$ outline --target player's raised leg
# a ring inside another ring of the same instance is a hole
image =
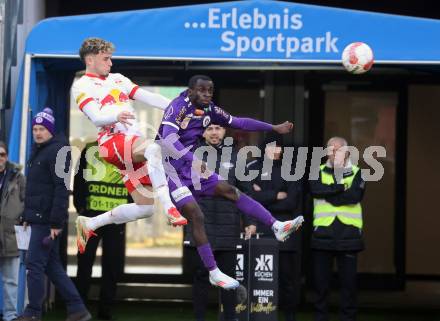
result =
[[[214,188],[214,195],[224,197],[234,202],[239,210],[245,214],[254,218],[266,225],[271,227],[276,237],[279,241],[284,241],[295,231],[300,228],[304,220],[303,216],[300,216],[292,220],[282,222],[277,220],[259,203],[248,196],[242,193],[235,187],[224,181],[220,181]]]
[[[191,232],[199,255],[204,265],[209,272],[209,278],[211,284],[228,290],[237,288],[240,285],[238,281],[221,272],[217,265],[205,231],[204,216],[202,211],[196,201],[189,188],[181,182],[178,178],[171,175],[169,185],[171,193],[176,205],[183,214],[191,222],[192,226]]]
[[[167,180],[162,162],[162,157],[161,148],[157,143],[149,141],[143,137],[139,137],[134,142],[132,146],[133,162],[140,162],[147,161],[148,174],[155,193],[165,210],[165,214],[171,225],[177,226],[187,225],[187,219],[181,215],[173,203],[170,198],[169,189]]]
[[[77,238],[77,244],[79,252],[82,253],[85,251],[86,245],[90,237],[96,235],[94,231],[103,226],[111,224],[122,224],[140,219],[147,218],[154,214],[154,199],[146,197],[144,194],[135,189],[129,192],[135,203],[126,204],[120,205],[109,211],[94,217],[78,216],[76,220]],[[152,186],[143,186],[143,188],[147,189],[151,192],[152,190]]]
[[[198,253],[204,265],[209,272],[209,279],[211,284],[222,288],[228,290],[237,288],[239,286],[239,282],[220,271],[215,260],[212,250],[206,235],[204,224],[204,216],[198,204],[194,201],[189,201],[180,208],[183,214],[189,219],[192,224],[192,232],[197,248]]]

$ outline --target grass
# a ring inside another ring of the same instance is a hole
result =
[[[171,303],[135,302],[118,302],[115,306],[113,313],[114,317],[120,321],[194,321],[191,304],[187,303]],[[403,308],[401,310],[381,309],[361,309],[358,315],[358,321],[440,321],[440,312],[437,310],[407,310]],[[64,306],[58,304],[55,309],[45,314],[43,318],[44,321],[62,321],[66,318]],[[313,321],[313,313],[308,307],[305,312],[302,308],[297,316],[297,320],[302,321]],[[206,321],[217,321],[217,311],[215,307],[210,307],[207,316]],[[331,321],[335,321],[339,320],[337,313],[332,313],[331,317]],[[96,306],[91,304],[90,309],[93,315],[96,311]],[[283,321],[281,314],[279,321]]]

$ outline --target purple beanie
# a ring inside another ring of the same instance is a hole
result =
[[[53,115],[53,112],[51,108],[46,107],[40,112],[36,114],[32,121],[32,127],[35,125],[41,125],[45,127],[53,136],[55,132],[55,119]]]

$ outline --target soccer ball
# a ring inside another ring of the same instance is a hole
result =
[[[374,62],[373,52],[371,48],[366,44],[362,42],[354,42],[345,47],[342,54],[342,63],[347,71],[353,74],[361,74],[366,72],[371,69]]]

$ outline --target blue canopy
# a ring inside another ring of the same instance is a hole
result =
[[[342,49],[348,44],[355,41],[362,41],[367,43],[373,48],[377,62],[390,62],[439,61],[440,48],[434,41],[440,33],[440,21],[415,18],[283,2],[259,0],[221,3],[148,10],[131,11],[46,19],[35,26],[29,36],[26,47],[26,52],[39,55],[77,55],[78,49],[84,39],[92,35],[110,40],[117,45],[117,56],[169,59],[239,60],[308,61],[339,61]]]
[[[83,68],[77,58],[78,49],[85,38],[93,36],[105,38],[116,44],[115,58],[126,59],[188,60],[219,61],[230,63],[239,63],[316,64],[339,64],[342,51],[347,44],[357,41],[365,42],[371,46],[374,52],[376,64],[390,63],[395,64],[440,64],[440,46],[436,40],[440,32],[440,21],[434,20],[374,13],[267,0],[243,1],[110,13],[44,19],[33,28],[27,39],[25,51],[25,61],[20,78],[9,139],[10,158],[15,161],[24,161],[26,148],[19,149],[19,144],[30,144],[30,126],[27,120],[46,105],[54,107],[58,130],[65,130],[68,111],[68,94],[75,71]],[[67,58],[68,63],[54,63],[50,62],[60,58]],[[22,118],[23,109],[28,114]]]

